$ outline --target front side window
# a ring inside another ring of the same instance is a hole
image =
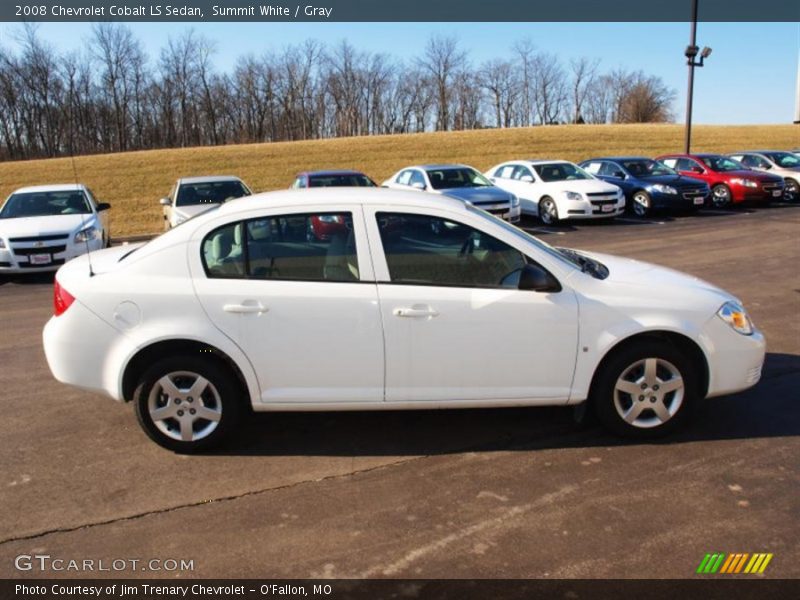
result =
[[[423,175],[420,171],[416,170],[412,170],[410,176],[409,181],[409,185],[423,187],[425,187],[426,183]]]
[[[304,213],[260,218],[227,225],[212,231],[203,241],[203,258],[207,276],[217,278],[239,278],[308,281],[353,282],[360,280],[351,213]]]
[[[91,214],[92,210],[83,191],[54,191],[52,192],[29,192],[12,194],[7,200],[0,211],[0,219],[80,214]]]
[[[419,215],[400,213],[377,213],[377,220],[392,284],[517,289],[521,272],[528,260],[522,253],[503,242],[483,232],[458,222],[428,215]]]
[[[736,160],[727,157],[719,156],[703,156],[701,159],[704,164],[713,171],[720,172],[724,172],[741,170],[745,167]]]
[[[228,200],[250,195],[249,191],[240,181],[219,181],[215,182],[186,184],[181,185],[178,191],[175,206],[184,206],[202,204],[220,204]]]

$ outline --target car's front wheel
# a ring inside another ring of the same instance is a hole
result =
[[[711,189],[711,202],[714,207],[719,209],[728,207],[731,203],[732,197],[730,188],[723,184],[718,184]]]
[[[640,438],[654,438],[668,433],[677,427],[687,418],[690,407],[697,395],[696,377],[692,364],[669,342],[649,341],[629,345],[612,354],[603,364],[593,383],[590,400],[599,420],[610,430],[624,436]]]
[[[632,208],[635,215],[639,217],[646,217],[652,210],[652,201],[650,196],[646,191],[640,190],[633,195],[632,202]]]
[[[559,217],[557,207],[553,199],[549,197],[543,197],[539,204],[539,216],[542,222],[546,225],[553,225],[559,222]]]
[[[241,392],[233,374],[217,360],[199,356],[175,356],[160,360],[144,373],[134,393],[135,411],[141,427],[152,440],[163,447],[179,453],[192,453],[202,451],[218,445],[236,426],[242,414]]]

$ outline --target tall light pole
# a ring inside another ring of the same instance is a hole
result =
[[[704,47],[701,52],[696,43],[696,38],[698,7],[698,0],[692,0],[692,17],[690,31],[690,42],[685,51],[685,55],[687,59],[687,64],[689,68],[688,75],[687,104],[686,113],[685,140],[685,152],[690,154],[691,140],[692,113],[693,101],[694,71],[695,67],[704,67],[704,59],[710,55],[712,50],[708,47]],[[695,60],[699,56],[699,60]]]

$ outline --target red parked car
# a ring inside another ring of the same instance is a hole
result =
[[[684,175],[705,181],[711,188],[710,201],[715,208],[722,208],[734,203],[749,201],[766,202],[783,197],[785,183],[781,177],[749,169],[737,161],[728,157],[716,154],[672,154],[660,156],[655,159]]]

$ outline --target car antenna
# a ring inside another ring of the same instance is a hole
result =
[[[69,144],[70,158],[74,178],[76,186],[79,186],[78,177],[73,148],[73,144],[74,138],[72,132],[72,123],[73,119],[70,118],[70,140]],[[84,235],[84,242],[86,247],[86,251],[89,271],[89,277],[93,277],[95,274],[93,270],[91,259],[91,251],[88,239]],[[82,216],[81,221],[82,225],[80,231],[85,230],[85,218]],[[84,197],[84,203],[86,200],[85,195]]]

